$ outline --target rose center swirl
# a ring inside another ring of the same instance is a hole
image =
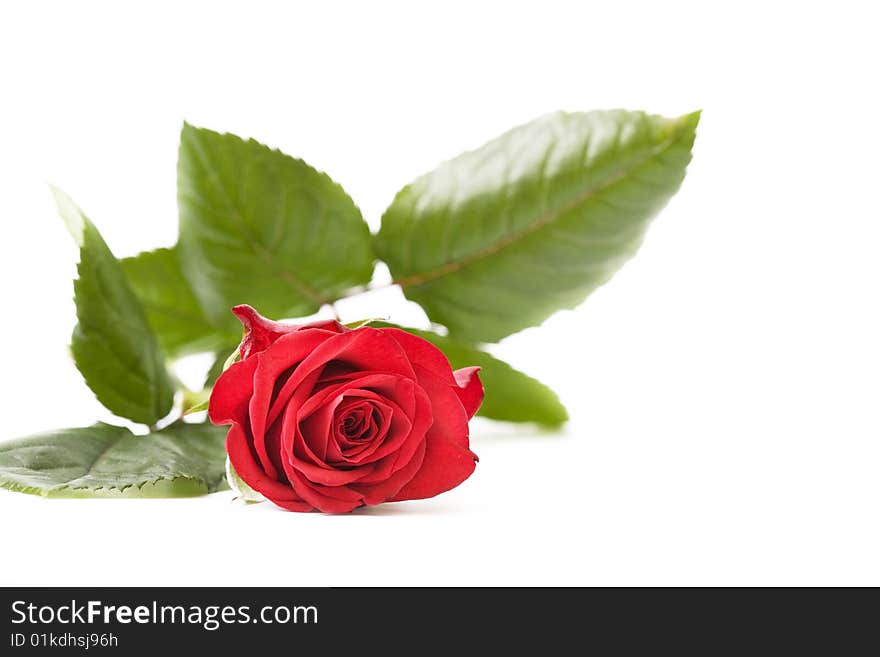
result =
[[[360,399],[356,400],[343,402],[336,411],[334,417],[334,432],[337,443],[344,454],[365,446],[373,441],[380,435],[384,420],[379,410],[371,401]]]

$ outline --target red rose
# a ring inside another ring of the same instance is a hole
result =
[[[279,506],[295,511],[347,512],[364,505],[431,497],[456,487],[473,472],[477,458],[469,449],[468,422],[483,400],[483,389],[474,366],[453,372],[446,357],[430,343],[401,329],[364,327],[352,330],[332,320],[302,325],[283,324],[264,319],[252,307],[244,305],[233,309],[246,329],[240,348],[241,359],[220,376],[210,398],[209,417],[216,424],[231,424],[225,446],[232,465],[243,481]]]

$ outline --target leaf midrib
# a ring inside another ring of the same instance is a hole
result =
[[[203,169],[209,172],[209,176],[214,184],[215,188],[220,190],[232,212],[227,215],[238,223],[242,229],[239,233],[255,255],[276,271],[281,278],[292,288],[316,305],[321,306],[327,303],[328,299],[319,293],[299,277],[279,264],[272,253],[252,237],[240,208],[233,201],[222,183],[217,172],[209,164],[209,159],[199,139],[195,138],[189,140],[190,144],[194,146]]]
[[[677,142],[683,133],[683,128],[678,124],[669,139],[651,149],[647,155],[626,168],[613,173],[600,184],[590,188],[572,200],[539,216],[531,225],[496,242],[471,253],[460,259],[446,263],[426,272],[411,274],[393,280],[392,283],[404,288],[417,287],[458,271],[476,262],[499,252],[540,230],[568,212],[587,202],[649,162]]]
[[[120,441],[126,437],[125,433],[113,437],[110,443],[103,448],[95,457],[88,466],[86,470],[83,474],[60,485],[53,486],[50,490],[60,490],[66,488],[75,488],[74,482],[80,481],[92,474],[97,463],[104,459],[109,452],[117,446]]]

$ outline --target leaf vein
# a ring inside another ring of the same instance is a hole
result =
[[[681,134],[677,129],[667,140],[649,150],[648,154],[634,163],[611,174],[601,183],[588,189],[570,201],[557,208],[552,209],[540,216],[533,223],[522,230],[505,237],[456,261],[449,261],[429,271],[404,276],[393,281],[402,288],[421,286],[431,281],[456,272],[475,262],[498,253],[552,223],[565,214],[592,199],[601,197],[601,193],[627,177],[635,170],[643,166],[676,143]]]

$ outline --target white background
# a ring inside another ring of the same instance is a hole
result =
[[[77,252],[48,200],[47,181],[64,188],[97,224],[118,257],[174,242],[176,231],[175,157],[181,121],[257,138],[326,170],[354,196],[373,228],[398,188],[437,163],[547,111],[623,107],[671,115],[704,109],[690,171],[681,190],[654,224],[639,255],[581,307],[506,340],[495,351],[558,390],[573,418],[561,434],[475,421],[472,446],[482,459],[472,479],[445,496],[336,516],[284,513],[268,504],[246,507],[232,501],[232,493],[184,500],[52,500],[0,491],[0,583],[122,585],[607,584],[880,584],[880,445],[878,441],[880,228],[876,16],[869,15],[870,3],[737,3],[726,10],[712,3],[438,3],[168,3],[10,2],[0,8],[0,213],[4,228],[2,267],[2,438],[110,419],[81,381],[65,350],[74,321],[71,284]],[[400,321],[420,321],[422,316],[394,290],[342,304],[347,318],[388,314]]]

